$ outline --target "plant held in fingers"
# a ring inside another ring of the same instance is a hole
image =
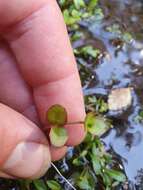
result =
[[[88,113],[84,121],[80,121],[69,123],[67,121],[67,113],[66,109],[62,106],[57,104],[58,105],[54,105],[48,109],[46,116],[47,120],[48,123],[52,126],[49,135],[50,141],[53,146],[58,147],[64,146],[68,139],[68,134],[66,128],[64,128],[64,125],[84,124],[85,128],[85,131],[88,132],[94,136],[99,136],[99,137],[105,133],[110,127],[111,125],[104,117],[100,116],[97,115],[93,112]]]
[[[67,112],[65,108],[62,106],[57,104],[55,105],[54,105],[48,109],[47,114],[47,119],[48,123],[55,126],[59,126],[63,127],[67,122]]]
[[[50,131],[49,137],[50,137],[51,144],[55,146],[56,147],[60,147],[64,145],[68,139],[68,134],[66,129],[62,127],[52,127]]]
[[[51,129],[49,135],[51,144],[56,147],[60,147],[64,145],[68,139],[68,135],[67,131],[64,127],[64,126],[67,122],[67,113],[66,109],[62,106],[57,104],[58,105],[54,105],[48,109],[46,116],[47,122],[51,125]]]

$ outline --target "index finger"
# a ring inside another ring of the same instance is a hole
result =
[[[60,11],[56,1],[52,0],[47,0],[46,4],[33,12],[31,8],[31,14],[26,18],[21,21],[10,29],[9,32],[5,33],[5,37],[8,41],[17,59],[19,68],[28,84],[33,88],[33,93],[36,105],[42,121],[45,126],[45,114],[48,108],[52,105],[57,104],[61,104],[67,109],[69,122],[78,121],[83,121],[85,116],[84,105],[80,81],[74,56],[73,55],[66,28]],[[84,128],[80,125],[66,126],[69,132],[69,136],[68,145],[74,145],[80,143],[84,136]]]

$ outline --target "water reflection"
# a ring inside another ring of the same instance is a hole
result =
[[[114,121],[115,128],[103,139],[106,144],[107,149],[113,149],[116,154],[121,158],[126,173],[128,177],[131,182],[130,187],[131,190],[136,189],[143,187],[142,179],[143,179],[143,123],[136,123],[134,119],[137,115],[139,111],[143,106],[143,10],[143,0],[111,0],[107,1],[105,0],[101,0],[101,6],[103,7],[105,14],[105,19],[100,25],[92,22],[85,26],[92,37],[94,43],[100,42],[102,51],[108,55],[107,57],[105,56],[100,60],[98,64],[91,66],[96,82],[95,82],[84,87],[84,91],[85,95],[94,94],[102,96],[106,96],[112,88],[132,86],[134,88],[133,95],[133,102],[131,107],[125,112],[121,114],[117,115],[110,113],[110,115]],[[119,43],[116,34],[112,34],[106,31],[106,26],[113,24],[113,23],[117,23],[121,25],[122,30],[127,30],[133,33],[135,40],[131,41],[125,45]]]

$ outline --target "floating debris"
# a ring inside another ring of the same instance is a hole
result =
[[[114,110],[112,111],[120,110],[124,108],[126,108],[131,105],[132,99],[132,97],[131,92],[132,88],[121,88],[117,89],[113,89],[109,95],[108,100],[108,106],[109,110]]]

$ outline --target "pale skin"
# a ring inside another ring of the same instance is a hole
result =
[[[85,117],[84,103],[79,76],[75,60],[61,12],[55,0],[0,0],[0,103],[0,177],[13,178],[36,178],[41,176],[48,170],[51,161],[57,160],[63,157],[67,151],[67,147],[77,145],[82,142],[85,135],[83,124],[65,126],[68,130],[69,138],[65,146],[60,148],[55,148],[51,146],[43,132],[39,127],[47,128],[48,127],[45,121],[45,113],[49,107],[57,103],[62,105],[67,109],[69,122],[83,121]]]

